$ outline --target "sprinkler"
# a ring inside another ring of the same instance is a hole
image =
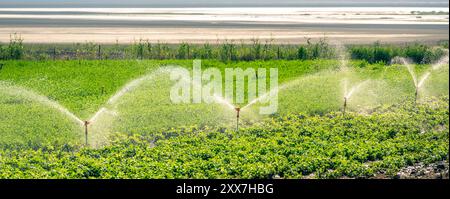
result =
[[[84,121],[85,133],[85,144],[88,145],[88,125],[91,123],[88,121]]]
[[[345,116],[347,106],[347,102],[348,98],[346,97],[344,97],[343,111],[343,116]]]
[[[415,92],[415,102],[414,100],[415,104],[417,104],[418,94],[418,87],[416,87]]]
[[[241,108],[239,107],[237,107],[235,108],[236,112],[236,131],[239,132],[239,122],[240,112]]]

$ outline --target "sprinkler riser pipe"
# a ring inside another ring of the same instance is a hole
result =
[[[347,106],[347,97],[344,97],[344,101],[343,110],[343,115],[345,115]]]
[[[418,95],[418,88],[416,87],[415,91],[415,95],[414,102],[417,103]]]
[[[85,131],[85,143],[87,147],[88,144],[88,125],[91,123],[89,121],[85,121],[84,123]]]
[[[236,131],[239,132],[239,117],[237,117],[236,122]]]
[[[235,108],[236,112],[236,131],[239,132],[239,124],[240,110],[241,110],[240,107],[237,107]]]

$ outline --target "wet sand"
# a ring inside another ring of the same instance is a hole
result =
[[[225,40],[232,40],[236,42],[249,42],[253,39],[272,40],[276,43],[304,43],[308,38],[317,39],[326,37],[331,40],[338,40],[344,43],[371,43],[378,41],[393,43],[398,43],[416,41],[429,41],[448,40],[449,30],[448,15],[429,12],[438,8],[423,8],[420,14],[413,14],[417,8],[387,8],[379,10],[375,8],[359,8],[355,10],[351,8],[248,8],[244,9],[238,8],[220,9],[216,8],[200,9],[64,9],[0,9],[0,42],[8,42],[12,33],[17,33],[21,35],[26,43],[80,43],[87,42],[110,43],[129,43],[141,39],[153,42],[178,43],[182,42],[199,43],[207,42],[212,43]]]
[[[303,28],[295,29],[291,28],[281,29],[257,28],[132,28],[112,27],[98,28],[86,27],[82,28],[68,27],[64,28],[50,27],[28,27],[10,28],[0,27],[0,41],[5,42],[9,41],[11,33],[18,33],[24,38],[24,42],[29,43],[82,43],[91,41],[101,43],[129,43],[141,39],[153,42],[180,43],[180,42],[201,43],[212,43],[225,40],[233,40],[236,42],[243,42],[247,43],[256,38],[262,40],[273,40],[274,43],[288,43],[293,44],[306,42],[307,38],[318,39],[326,37],[327,39],[340,41],[344,43],[372,43],[376,41],[380,41],[392,43],[398,43],[416,41],[429,41],[448,40],[448,30],[424,29],[411,30],[409,29],[374,29],[367,28],[363,29],[317,28]]]

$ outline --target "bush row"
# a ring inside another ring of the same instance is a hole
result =
[[[191,44],[184,42],[180,44],[152,43],[147,40],[140,39],[129,45],[125,45],[117,43],[112,45],[103,45],[90,42],[82,44],[78,43],[70,45],[60,45],[56,46],[46,45],[24,45],[21,37],[16,35],[12,35],[9,44],[0,44],[0,60],[15,59],[40,60],[57,59],[174,59],[215,59],[223,61],[280,60],[303,60],[326,59],[338,59],[342,57],[342,54],[349,54],[352,59],[364,60],[370,63],[382,63],[389,64],[390,60],[396,56],[400,56],[409,58],[415,62],[424,64],[431,63],[439,59],[443,55],[448,47],[448,41],[440,42],[438,46],[433,46],[417,43],[398,45],[381,44],[379,41],[371,45],[357,45],[347,46],[344,51],[336,45],[330,44],[326,38],[313,42],[308,39],[306,44],[292,45],[278,44],[274,44],[272,40],[261,41],[257,39],[253,39],[250,44],[246,43],[239,43],[227,40],[220,43],[212,44],[207,43],[203,44]]]

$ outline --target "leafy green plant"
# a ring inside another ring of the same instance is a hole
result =
[[[448,159],[449,142],[448,81],[448,69],[444,66],[439,73],[433,73],[425,84],[420,103],[414,104],[411,99],[414,91],[409,75],[403,66],[395,65],[388,67],[359,60],[348,62],[353,76],[344,76],[353,82],[358,82],[362,79],[381,80],[357,92],[350,101],[348,113],[344,117],[340,111],[342,105],[341,80],[343,74],[338,71],[339,60],[317,59],[301,61],[272,60],[240,61],[227,63],[217,60],[202,60],[202,68],[215,67],[222,71],[227,67],[254,68],[264,68],[279,67],[279,85],[290,82],[299,83],[279,93],[279,113],[254,121],[246,121],[245,114],[242,115],[242,129],[238,132],[223,125],[203,125],[219,115],[220,111],[209,105],[176,106],[169,104],[167,109],[159,109],[166,89],[163,83],[147,82],[145,88],[127,97],[133,100],[120,104],[129,110],[120,112],[122,126],[118,126],[109,138],[109,145],[97,148],[82,147],[83,130],[59,112],[27,98],[18,97],[0,92],[0,178],[279,178],[371,178],[381,172],[392,178],[402,167],[421,162],[426,164]],[[104,105],[106,101],[126,83],[165,65],[178,65],[188,68],[192,67],[192,60],[77,60],[35,61],[9,60],[4,62],[6,66],[0,73],[0,80],[32,90],[58,102],[81,118],[87,118]],[[418,75],[428,70],[429,65],[414,65]],[[297,49],[291,46],[289,54],[295,57]],[[366,106],[365,102],[375,100],[374,106]],[[230,112],[230,120],[234,121],[234,112]],[[157,47],[153,44],[151,52],[156,52]],[[205,112],[208,117],[197,119]],[[160,49],[171,48],[161,44]],[[212,54],[219,52],[212,49]]]

